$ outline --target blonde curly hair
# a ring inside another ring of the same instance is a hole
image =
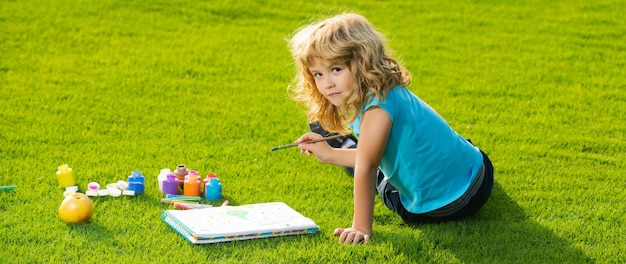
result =
[[[391,88],[398,85],[408,86],[411,80],[411,74],[390,55],[390,51],[386,46],[386,39],[382,34],[375,30],[366,18],[358,14],[350,13],[344,13],[304,27],[298,30],[289,42],[290,49],[298,71],[294,79],[288,88],[291,99],[302,104],[308,108],[308,122],[319,121],[324,129],[331,132],[344,133],[349,132],[347,124],[355,119],[364,104],[376,97],[380,100],[384,99]],[[344,103],[339,107],[332,104],[317,90],[314,78],[308,68],[316,58],[338,62],[347,65],[353,75],[354,86],[351,92],[344,97]]]

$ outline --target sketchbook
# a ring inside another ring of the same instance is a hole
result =
[[[316,233],[320,229],[313,220],[302,215],[284,203],[280,202],[273,202],[238,206],[227,206],[188,210],[166,210],[162,212],[160,219],[185,239],[194,244],[201,244],[281,236]]]

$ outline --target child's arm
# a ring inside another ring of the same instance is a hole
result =
[[[351,228],[343,229],[339,228],[334,231],[335,235],[340,235],[339,241],[346,244],[350,243],[355,244],[362,242],[367,243],[372,233],[372,228],[373,208],[375,184],[377,172],[386,145],[392,122],[386,111],[377,107],[369,110],[364,113],[362,118],[359,142],[357,147],[356,156],[354,180],[354,216],[353,223]]]
[[[302,144],[299,146],[302,154],[310,156],[312,153],[320,162],[330,164],[353,168],[355,165],[356,149],[350,149],[332,148],[327,142],[323,141],[318,143]],[[314,140],[323,138],[322,136],[315,133],[309,132],[300,137],[295,143],[303,143]]]

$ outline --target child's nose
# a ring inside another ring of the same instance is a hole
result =
[[[328,77],[325,80],[325,88],[328,89],[334,87],[334,80],[333,82],[332,78]]]

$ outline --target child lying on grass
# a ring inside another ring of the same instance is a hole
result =
[[[390,56],[384,36],[375,30],[365,17],[357,14],[343,14],[309,25],[299,30],[290,41],[291,52],[299,71],[294,82],[290,87],[293,99],[307,107],[310,123],[318,122],[326,130],[336,133],[354,133],[358,140],[357,148],[333,148],[326,142],[299,145],[302,154],[315,156],[320,162],[354,168],[354,215],[351,227],[335,229],[334,234],[338,236],[341,243],[349,244],[366,243],[371,239],[373,214],[374,190],[378,192],[387,207],[395,212],[406,222],[419,223],[431,223],[462,219],[476,213],[486,202],[491,193],[493,182],[493,167],[487,155],[453,130],[439,114],[407,88],[411,79],[410,73],[394,58]],[[303,143],[321,138],[320,134],[309,132],[300,137],[295,143]]]

